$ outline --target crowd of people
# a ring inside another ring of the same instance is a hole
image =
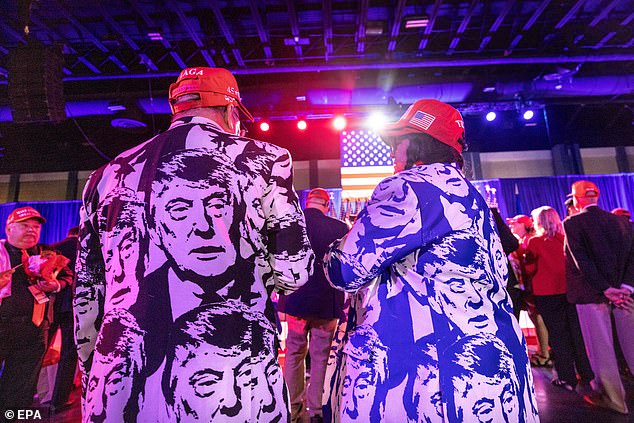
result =
[[[293,186],[291,157],[287,150],[243,136],[239,113],[251,120],[232,73],[220,68],[184,68],[168,94],[173,117],[169,130],[124,153],[91,175],[83,194],[79,233],[51,247],[38,244],[44,217],[32,207],[17,208],[8,218],[0,255],[0,362],[0,409],[25,408],[31,404],[50,329],[62,332],[61,360],[51,406],[54,411],[66,408],[77,359],[82,377],[82,421],[162,421],[343,422],[539,422],[539,416],[531,366],[555,366],[554,386],[570,391],[579,390],[588,404],[628,414],[618,357],[631,369],[634,364],[634,230],[628,218],[598,208],[599,187],[586,180],[572,184],[570,215],[562,222],[554,208],[545,206],[505,221],[462,174],[466,144],[464,122],[458,110],[437,100],[418,100],[396,122],[381,129],[381,138],[391,147],[396,173],[378,184],[366,206],[349,226],[326,215],[332,201],[326,189],[311,189],[303,212]],[[518,319],[520,309],[527,309],[536,327],[539,349],[531,358]],[[279,363],[278,313],[284,313],[288,327],[284,370]],[[67,260],[57,260],[64,255],[76,260],[74,279]],[[309,384],[305,379],[307,354],[310,358]],[[277,305],[271,299],[273,292],[280,294]]]

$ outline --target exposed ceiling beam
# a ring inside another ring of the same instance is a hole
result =
[[[51,3],[57,7],[62,13],[66,19],[70,22],[77,28],[100,50],[104,53],[108,55],[108,59],[112,61],[116,65],[124,72],[129,72],[129,70],[115,55],[111,53],[109,49],[86,27],[61,5],[55,0],[51,0]]]
[[[388,54],[396,50],[397,39],[399,34],[405,7],[407,0],[398,0],[397,4],[394,11],[394,18],[390,32],[390,38],[388,44]]]
[[[358,28],[356,36],[357,40],[357,53],[363,54],[365,50],[365,44],[367,21],[367,16],[368,12],[369,0],[361,0],[359,8],[359,17]]]
[[[604,20],[616,5],[622,1],[623,0],[612,0],[610,4],[600,10],[600,14],[599,12],[590,23],[589,26],[591,27],[595,27],[600,21]]]
[[[158,71],[158,67],[156,65],[148,55],[140,52],[140,48],[136,42],[131,38],[112,16],[108,11],[103,5],[103,3],[99,2],[98,6],[101,13],[104,18],[113,30],[119,34],[130,48],[136,53],[139,60],[139,63],[144,65],[150,70],[155,72]]]
[[[289,20],[291,31],[292,36],[297,40],[300,36],[300,31],[295,6],[293,0],[287,0],[286,2],[287,4]],[[303,60],[303,53],[302,48],[298,43],[294,47],[297,58],[301,61]]]
[[[436,20],[440,7],[442,3],[442,0],[436,0],[427,26],[419,43],[418,50],[422,50],[426,48]]]
[[[488,66],[521,65],[550,64],[622,62],[629,62],[634,61],[634,54],[603,54],[578,55],[565,57],[559,56],[527,57],[508,57],[461,59],[425,60],[405,62],[397,61],[381,63],[350,63],[295,66],[285,66],[239,69],[232,70],[233,74],[244,75],[275,74],[284,73],[342,71],[396,69],[428,68],[435,67],[465,67]],[[151,74],[144,73],[136,74],[92,76],[74,76],[64,77],[65,81],[120,79],[153,78],[164,78],[178,76],[174,72]]]
[[[578,0],[576,4],[571,7],[571,8],[561,20],[555,25],[555,29],[560,29],[565,26],[568,21],[574,17],[586,1],[587,0]]]
[[[455,37],[451,41],[447,54],[452,54],[455,50],[457,46],[460,41],[461,37],[465,32],[479,2],[478,0],[472,0],[471,4],[468,10],[460,24]]]
[[[235,40],[230,30],[219,6],[217,1],[213,0],[209,2],[217,22],[228,44],[231,49],[237,64],[241,67],[246,67],[240,51],[236,45]]]
[[[331,54],[333,54],[333,50],[332,39],[333,35],[332,20],[332,0],[323,0],[322,3],[323,18],[324,34],[325,60],[328,61]]]
[[[9,35],[17,41],[21,43],[26,43],[25,38],[24,39],[25,34],[18,31],[5,22],[3,18],[1,18],[0,21],[0,27]]]
[[[267,61],[272,62],[273,58],[272,52],[270,47],[270,43],[268,34],[264,27],[262,20],[256,0],[249,0],[249,4],[259,37],[263,45],[263,50]]]
[[[506,4],[497,17],[495,21],[490,28],[486,36],[482,40],[478,52],[482,52],[486,47],[503,22],[506,17],[511,10],[517,0],[508,0]]]
[[[602,47],[611,39],[617,34],[617,31],[612,31],[605,35],[597,44],[596,44],[591,48],[595,49],[598,49]],[[619,25],[620,27],[627,28],[634,19],[634,13],[632,13],[622,21]]]
[[[531,16],[527,21],[522,28],[521,33],[516,36],[511,42],[507,50],[509,52],[513,50],[519,43],[523,37],[524,33],[530,30],[535,23],[544,11],[548,6],[552,0],[543,0],[542,2]]]
[[[211,55],[204,44],[201,39],[196,32],[192,27],[187,17],[179,6],[175,0],[167,0],[167,4],[175,11],[181,22],[189,35],[210,67],[217,67]]]
[[[128,0],[133,8],[136,12],[143,20],[148,28],[156,28],[158,27],[155,22],[144,10],[138,3],[137,0]],[[182,69],[187,67],[186,63],[182,59],[178,53],[174,50],[166,36],[163,33],[160,41],[164,47],[168,50],[170,55],[179,67]]]

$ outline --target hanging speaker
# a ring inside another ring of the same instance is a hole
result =
[[[43,46],[30,44],[18,47],[10,51],[8,65],[8,94],[14,123],[45,122],[60,122],[66,118],[62,79],[63,59],[60,49],[53,46]]]

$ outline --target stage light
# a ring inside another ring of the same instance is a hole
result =
[[[345,129],[347,122],[344,116],[338,116],[334,118],[333,123],[334,128],[339,131]]]
[[[265,132],[269,131],[270,127],[270,125],[266,122],[261,122],[259,126],[261,131],[264,132]]]
[[[497,116],[495,112],[491,111],[486,114],[486,120],[490,122],[494,121],[495,120]]]
[[[297,128],[302,131],[306,129],[307,128],[307,124],[305,120],[299,120],[297,123]]]
[[[383,113],[379,112],[373,112],[368,118],[367,122],[367,126],[371,128],[372,130],[376,131],[382,128],[385,123],[387,122],[387,118]]]
[[[534,113],[531,109],[524,111],[523,116],[524,119],[526,120],[530,120],[534,117]]]

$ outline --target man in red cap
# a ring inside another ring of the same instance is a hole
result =
[[[617,365],[611,320],[614,319],[618,339],[629,367],[634,369],[634,302],[632,295],[634,280],[634,231],[627,220],[598,208],[599,188],[591,181],[577,181],[572,186],[572,195],[574,206],[579,212],[564,220],[566,265],[576,269],[578,278],[567,278],[568,288],[567,293],[568,301],[576,305],[588,357],[595,375],[595,392],[584,396],[584,400],[592,405],[613,410],[622,414],[628,414],[626,396]]]
[[[291,402],[291,422],[299,422],[308,406],[311,423],[323,422],[322,409],[322,400],[327,363],[331,345],[338,321],[343,311],[344,293],[336,290],[329,285],[323,270],[323,257],[329,245],[346,234],[348,230],[347,224],[327,216],[331,201],[329,193],[323,188],[314,188],[309,192],[304,211],[309,239],[316,256],[313,273],[306,284],[297,291],[289,295],[280,295],[278,310],[287,314],[288,334],[286,342],[287,351],[285,361],[284,374],[289,390]],[[310,350],[310,383],[305,390],[305,358]],[[302,404],[305,397],[306,405]]]
[[[481,421],[481,404],[493,404],[503,396],[504,404],[492,407],[491,420],[537,422],[538,418],[526,345],[505,289],[508,275],[507,261],[487,203],[462,173],[465,130],[460,112],[448,104],[435,100],[419,100],[414,103],[397,122],[380,131],[381,138],[392,148],[396,174],[381,181],[348,233],[330,246],[324,259],[325,273],[332,285],[353,295],[343,344],[338,352],[330,385],[329,401],[323,412],[335,421]],[[481,368],[496,379],[495,383],[481,381],[466,393],[455,394],[459,387],[451,376],[471,378],[478,372],[464,360],[453,360],[444,352],[459,342],[482,345],[478,352]],[[500,362],[500,350],[494,345],[505,345],[513,363],[507,367]]]
[[[66,267],[61,269],[57,275],[45,278],[38,273],[38,259],[43,251],[51,249],[39,243],[41,225],[47,221],[33,207],[22,207],[14,210],[7,219],[5,230],[7,238],[0,241],[0,349],[0,365],[4,366],[0,380],[0,411],[4,416],[4,410],[25,408],[30,406],[33,400],[37,380],[48,339],[48,329],[52,319],[52,307],[49,307],[49,296],[59,291],[72,283],[72,272]]]
[[[287,150],[241,136],[240,115],[253,119],[242,102],[236,80],[227,69],[199,67],[184,69],[170,87],[168,99],[174,115],[169,129],[147,142],[124,153],[92,174],[83,194],[75,301],[77,341],[84,388],[83,417],[85,421],[158,421],[191,420],[212,415],[216,421],[287,421],[289,412],[288,396],[276,357],[275,311],[269,295],[274,291],[288,294],[306,283],[314,257],[305,230],[305,222],[292,182],[291,158]],[[249,324],[244,335],[222,325],[213,336],[220,344],[184,357],[169,329],[178,322],[194,334],[206,330],[205,322],[185,319],[206,315],[205,309],[235,309],[237,303],[258,317]],[[237,370],[222,352],[245,344],[252,358]],[[140,354],[132,358],[108,346],[133,342],[124,333],[141,334]],[[134,367],[134,376],[127,372],[115,392],[99,383],[107,374]],[[181,381],[178,388],[186,387],[175,401],[173,381]],[[266,383],[259,383],[247,374],[266,374]],[[99,359],[92,360],[94,350],[100,352]],[[108,330],[122,325],[130,330]],[[214,363],[214,372],[209,373],[209,362]],[[174,366],[180,360],[188,365]]]

